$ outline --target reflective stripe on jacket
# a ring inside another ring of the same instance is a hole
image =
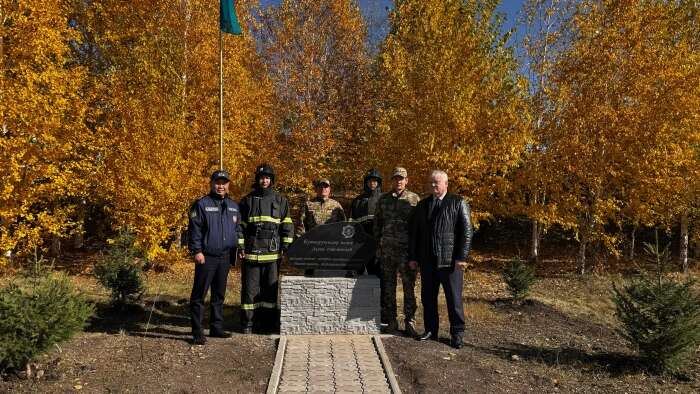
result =
[[[242,232],[239,237],[239,245],[243,246],[246,255],[245,261],[263,263],[276,261],[279,257],[280,251],[285,250],[293,240],[293,223],[289,211],[288,201],[284,196],[272,190],[266,190],[256,189],[243,198],[240,203]]]

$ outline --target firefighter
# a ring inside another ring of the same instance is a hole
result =
[[[281,254],[286,251],[293,240],[294,225],[290,215],[288,202],[286,198],[274,190],[275,176],[273,168],[267,164],[261,164],[256,169],[253,190],[241,200],[240,204],[242,233],[239,237],[239,257],[243,260],[241,301],[243,334],[253,333],[253,328],[265,332],[275,329],[279,320],[277,300],[278,288],[278,273]]]

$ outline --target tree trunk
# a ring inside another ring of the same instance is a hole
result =
[[[688,272],[688,245],[689,241],[688,232],[688,216],[685,212],[681,215],[680,232],[680,262],[683,272],[686,273]]]
[[[586,270],[586,249],[588,241],[586,236],[582,234],[582,236],[579,247],[579,251],[577,260],[579,267],[579,271],[581,275],[584,275]]]
[[[56,257],[60,255],[61,249],[61,238],[57,235],[52,235],[51,239],[50,254],[51,256]]]
[[[635,224],[632,229],[631,234],[631,243],[629,253],[629,258],[630,260],[634,260],[635,256],[636,236],[637,225]]]
[[[81,230],[75,233],[72,238],[72,245],[74,249],[80,249],[83,247],[84,241],[84,233],[82,229]]]
[[[538,221],[533,219],[531,222],[531,233],[530,256],[530,260],[533,262],[537,262],[539,258],[539,251],[540,231],[540,227]]]
[[[178,238],[178,247],[181,248],[186,248],[188,244],[188,234],[187,227],[178,227],[177,231],[176,231]]]
[[[183,42],[184,46],[183,53],[183,61],[181,73],[182,93],[181,99],[182,101],[182,111],[183,127],[187,127],[187,116],[188,118],[187,103],[188,63],[188,40],[189,30],[192,14],[191,16],[190,0],[182,0],[181,5],[183,10],[185,23],[183,31]]]

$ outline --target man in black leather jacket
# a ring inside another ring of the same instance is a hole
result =
[[[421,295],[424,312],[425,333],[416,338],[422,340],[432,339],[437,340],[439,327],[438,304],[439,288],[442,284],[445,294],[450,324],[451,345],[459,350],[463,345],[463,336],[465,324],[462,300],[463,274],[470,248],[472,235],[472,228],[470,207],[461,197],[447,192],[448,182],[447,173],[437,170],[431,174],[432,195],[419,202],[409,224],[409,266],[413,269],[419,266],[421,274]]]

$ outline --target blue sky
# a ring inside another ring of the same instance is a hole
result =
[[[386,21],[388,11],[393,5],[393,0],[359,0],[363,14],[370,19],[370,35],[380,35],[387,30]],[[505,31],[513,27],[517,19],[517,15],[521,7],[524,0],[502,0],[498,9],[506,15],[506,22],[503,27]],[[280,0],[261,0],[261,4],[264,6],[278,4]],[[371,23],[373,19],[376,23]]]

